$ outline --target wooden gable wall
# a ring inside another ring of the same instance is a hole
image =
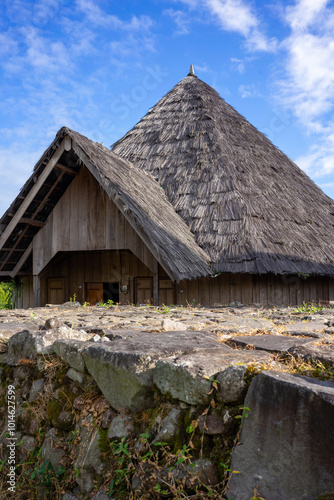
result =
[[[33,246],[34,275],[39,274],[57,253],[63,251],[72,251],[117,250],[128,249],[135,255],[153,272],[155,259],[141,239],[113,202],[108,197],[106,193],[88,170],[83,166],[79,174],[66,191],[50,215],[45,226],[40,230],[34,239]]]

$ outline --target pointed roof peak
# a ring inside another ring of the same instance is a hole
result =
[[[190,68],[189,72],[187,76],[196,76],[194,72],[194,68],[192,63],[190,66]]]

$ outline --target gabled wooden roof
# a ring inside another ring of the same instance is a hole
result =
[[[193,236],[184,221],[176,213],[159,184],[148,174],[138,169],[125,160],[118,157],[103,145],[94,142],[76,132],[64,127],[57,134],[56,138],[36,165],[33,173],[11,206],[0,220],[0,276],[12,276],[23,273],[32,247],[32,241],[37,232],[43,225],[56,204],[82,166],[87,167],[135,230],[172,279],[178,281],[185,278],[193,278],[210,274],[209,259],[203,250],[197,245]]]
[[[214,273],[222,272],[263,274],[267,273],[288,274],[334,275],[334,201],[327,196],[308,178],[306,174],[243,117],[223,100],[216,91],[192,74],[189,74],[152,108],[137,125],[113,145],[113,152],[129,161],[140,169],[151,174],[163,188],[170,202],[195,236],[198,245],[209,255]]]

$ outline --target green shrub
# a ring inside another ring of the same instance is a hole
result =
[[[1,282],[0,285],[0,309],[11,309],[12,307],[13,286],[13,282]]]

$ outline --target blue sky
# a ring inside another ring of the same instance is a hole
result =
[[[225,100],[234,107],[305,171],[329,196],[334,197],[334,2],[326,0],[264,1],[236,0],[114,0],[1,0],[0,12],[0,215],[5,211],[31,173],[34,165],[62,125],[68,126],[92,139],[109,146],[133,126],[156,102],[188,73],[189,67],[193,62],[197,76],[216,89]]]

